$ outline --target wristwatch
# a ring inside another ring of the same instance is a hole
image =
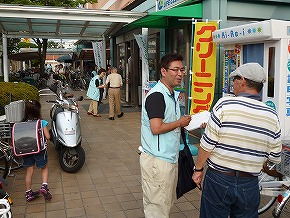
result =
[[[202,167],[201,169],[197,169],[195,165],[193,168],[194,173],[195,172],[201,172],[205,169]]]

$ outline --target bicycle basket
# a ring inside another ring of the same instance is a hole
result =
[[[6,123],[0,122],[0,138],[11,138],[11,135],[12,127],[10,123]]]
[[[15,122],[20,122],[24,119],[25,111],[25,101],[23,100],[20,100],[12,102],[11,103],[5,106],[5,110],[6,120],[8,122],[14,123]]]
[[[283,175],[290,177],[290,144],[283,144],[282,149],[281,158],[281,162],[276,167],[276,171],[282,174]]]

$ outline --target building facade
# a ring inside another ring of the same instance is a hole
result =
[[[140,50],[135,39],[134,35],[141,34],[145,31],[148,36],[148,51],[149,73],[149,79],[152,83],[160,78],[159,68],[158,64],[160,59],[165,53],[176,52],[183,54],[185,58],[184,63],[189,73],[191,59],[191,47],[192,35],[194,28],[192,25],[192,17],[198,21],[207,20],[219,20],[219,29],[229,27],[270,19],[290,20],[290,0],[178,0],[173,1],[169,0],[99,0],[95,5],[86,4],[85,8],[91,9],[124,10],[142,12],[147,12],[148,15],[126,26],[118,26],[108,34],[105,38],[107,46],[107,58],[106,63],[117,67],[123,79],[122,99],[130,105],[135,106],[141,105],[142,73],[142,63]],[[221,98],[222,93],[222,72],[223,62],[222,58],[223,46],[219,45],[217,49],[217,72],[215,90],[215,99]],[[184,82],[184,88],[188,90],[189,76],[188,74]]]
[[[160,77],[158,64],[160,59],[165,53],[172,52],[182,53],[185,58],[184,64],[189,72],[190,62],[191,38],[193,30],[192,25],[192,17],[199,21],[204,20],[220,20],[219,24],[219,28],[224,28],[248,23],[270,19],[290,20],[289,9],[290,11],[290,2],[287,0],[254,0],[250,1],[240,0],[205,0],[201,1],[193,0],[165,1],[148,0],[146,1],[140,1],[139,5],[132,8],[128,6],[122,9],[130,8],[131,11],[148,12],[148,15],[121,29],[111,36],[110,41],[111,57],[111,65],[117,66],[123,78],[126,85],[123,87],[122,98],[132,105],[136,106],[141,104],[140,97],[140,90],[142,83],[141,54],[133,34],[142,34],[143,29],[148,27],[148,45],[149,81],[157,81]],[[217,70],[215,94],[216,99],[220,98],[222,94],[221,86],[222,80],[222,57],[223,47],[218,45],[217,52]],[[160,10],[156,7],[156,3],[160,9],[163,2],[168,8],[164,10]],[[187,89],[188,77],[184,82],[184,88]],[[172,5],[169,3],[177,3]]]

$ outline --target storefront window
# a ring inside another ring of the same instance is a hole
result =
[[[121,43],[123,44],[119,44],[118,47],[118,53],[119,51],[118,57],[119,59],[118,66],[115,67],[117,67],[119,72],[123,79],[125,75],[122,74],[125,73],[125,43]]]
[[[262,66],[263,66],[264,50],[264,45],[263,43],[260,43],[256,44],[252,44],[244,45],[243,48],[243,61],[244,65],[246,63],[254,62],[258,63]]]
[[[184,29],[173,29],[173,34],[172,34],[170,43],[172,44],[171,52],[175,53],[179,53],[183,55],[185,58],[186,52],[185,41]]]
[[[264,44],[262,43],[258,43],[256,44],[252,44],[244,45],[243,48],[243,62],[244,64],[247,63],[255,62],[261,64],[259,65],[264,66]],[[261,97],[262,95],[262,91],[259,93]],[[269,94],[272,95],[272,93]]]
[[[177,29],[172,29],[172,34],[170,35],[170,39],[169,43],[171,47],[170,50],[173,53],[177,53],[181,54],[184,58],[184,63],[182,64],[185,64],[185,58],[187,57],[186,50],[186,42],[185,31],[183,28],[179,28]],[[185,83],[185,81],[183,80],[180,85],[180,88],[184,89]]]
[[[157,61],[156,52],[157,48],[156,43],[156,37],[150,37],[148,40],[148,55],[149,73],[149,81],[156,81],[158,79],[156,74],[157,68]]]
[[[269,48],[269,52],[268,73],[268,91],[267,93],[268,97],[274,97],[274,83],[275,67],[275,47],[271,47]]]

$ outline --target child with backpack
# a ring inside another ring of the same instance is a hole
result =
[[[25,181],[26,187],[26,193],[25,195],[28,202],[33,200],[39,196],[40,194],[43,195],[45,200],[51,200],[52,196],[48,188],[48,162],[47,147],[45,149],[36,154],[31,154],[23,156],[23,162],[24,160],[23,166],[28,168],[27,169]],[[41,105],[38,101],[30,100],[25,103],[25,120],[28,121],[36,120],[41,119],[41,120],[44,135],[47,140],[51,139],[49,131],[47,127],[48,123],[46,120],[42,120],[41,117]],[[42,185],[39,191],[32,191],[31,187],[32,183],[32,178],[34,171],[34,165],[42,169]]]

